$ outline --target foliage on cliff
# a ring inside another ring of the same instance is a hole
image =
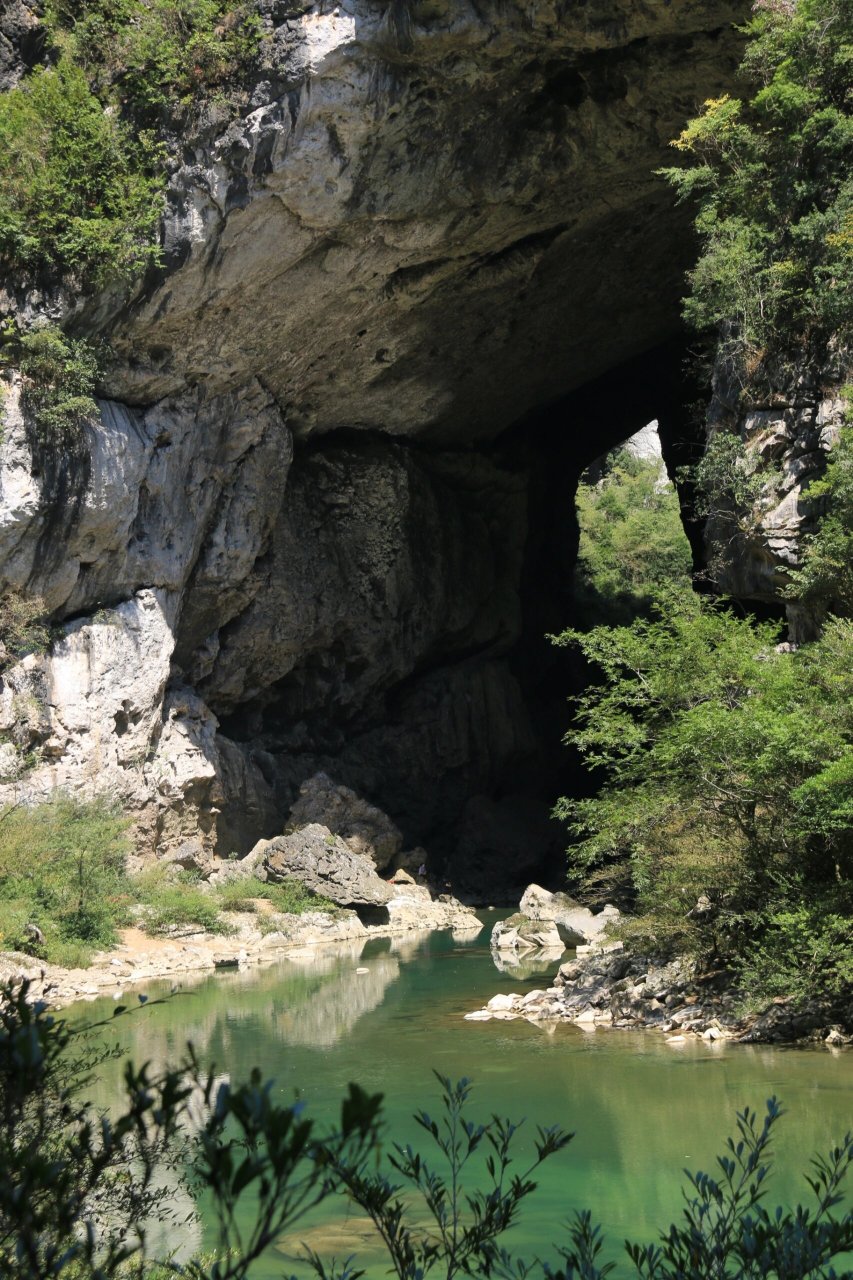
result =
[[[689,583],[692,567],[691,552],[682,525],[678,497],[660,462],[638,459],[624,449],[609,456],[603,476],[595,483],[580,482],[575,501],[580,532],[575,591],[578,610],[587,622],[622,623],[648,608],[661,589],[672,582]]]
[[[807,500],[822,507],[815,532],[805,539],[801,567],[791,573],[790,597],[803,602],[822,614],[830,612],[849,617],[853,616],[853,423],[843,427],[838,441],[831,451],[828,467],[822,479],[809,485],[806,495]]]
[[[685,302],[686,318],[701,330],[724,329],[730,342],[750,361],[768,352],[784,353],[793,346],[820,351],[833,336],[848,341],[853,334],[853,4],[850,0],[757,0],[749,26],[747,50],[741,67],[744,95],[710,100],[674,142],[685,165],[662,170],[682,199],[695,200],[702,253],[690,276],[691,292]]]
[[[100,354],[97,348],[85,340],[71,338],[54,326],[43,326],[24,333],[16,345],[16,360],[24,381],[23,405],[41,443],[67,444],[77,437],[85,420],[99,415],[94,395],[101,368]]]
[[[835,955],[849,982],[853,970],[853,623],[831,621],[820,640],[794,653],[776,651],[777,630],[683,593],[667,600],[657,620],[639,619],[629,626],[563,634],[559,642],[577,644],[604,677],[577,699],[575,726],[567,736],[602,782],[594,798],[561,800],[558,809],[576,840],[569,853],[575,876],[604,865],[629,878],[641,912],[640,933],[661,949],[689,948],[730,961],[744,957],[758,938],[779,936],[785,913],[804,904],[818,922],[826,909],[845,920]],[[816,976],[813,993],[834,980],[830,969]]]
[[[34,275],[61,276],[86,289],[136,277],[159,258],[157,231],[166,177],[166,150],[163,139],[201,95],[214,95],[243,69],[258,45],[258,21],[250,6],[221,0],[117,0],[50,0],[44,16],[47,59],[12,90],[0,95],[0,266]]]

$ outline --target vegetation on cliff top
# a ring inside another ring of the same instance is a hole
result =
[[[686,163],[663,171],[681,198],[695,200],[702,252],[690,276],[691,291],[685,302],[686,319],[700,329],[724,333],[724,341],[745,357],[747,367],[768,353],[786,354],[793,348],[820,356],[830,341],[848,342],[853,336],[853,5],[849,0],[756,0],[741,75],[746,91],[743,97],[725,96],[706,102],[702,115],[690,121],[674,144]]]
[[[136,277],[161,259],[157,234],[166,179],[167,150],[162,141],[183,122],[202,94],[226,102],[225,86],[237,78],[258,48],[259,20],[251,5],[217,0],[49,0],[43,21],[46,61],[0,98],[0,265],[27,275],[64,279],[80,288],[97,288]]]

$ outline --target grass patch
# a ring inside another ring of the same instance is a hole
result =
[[[149,934],[164,935],[180,929],[193,928],[220,934],[228,932],[228,925],[221,919],[219,905],[213,894],[204,891],[196,878],[186,871],[176,872],[167,866],[157,865],[132,879],[133,900],[142,907],[138,922]]]
[[[252,876],[213,888],[203,885],[193,874],[159,862],[132,878],[126,871],[128,821],[102,798],[84,804],[59,794],[49,802],[28,808],[24,806],[0,811],[0,950],[21,952],[66,967],[87,967],[96,951],[108,949],[118,943],[118,929],[134,923],[155,937],[191,929],[217,935],[233,932],[222,912],[255,912],[261,934],[281,929],[284,917],[315,910],[337,912],[336,904],[313,894],[296,880],[269,885]],[[257,911],[257,899],[270,903],[271,911]]]
[[[0,814],[0,948],[23,951],[53,963],[78,965],[87,963],[93,951],[116,943],[117,929],[126,920],[129,898],[125,867],[127,822],[105,799],[82,803],[59,795],[49,802],[29,808],[21,806]]]
[[[275,912],[282,914],[301,914],[308,911],[337,911],[337,906],[329,900],[313,893],[298,880],[288,880],[278,883],[267,883],[253,876],[228,881],[216,887],[215,891],[221,910],[237,912],[257,912],[256,899],[268,901]]]

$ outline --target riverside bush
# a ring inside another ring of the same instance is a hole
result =
[[[187,871],[177,871],[161,864],[156,864],[131,879],[130,886],[134,902],[143,907],[138,920],[146,931],[153,934],[165,934],[175,930],[191,928],[213,933],[224,933],[229,929],[221,918],[218,904],[214,896],[202,889],[197,878]]]
[[[556,1246],[563,1264],[556,1268],[510,1255],[501,1238],[536,1187],[532,1174],[569,1144],[572,1136],[557,1128],[539,1131],[530,1167],[520,1172],[513,1167],[518,1125],[495,1116],[481,1123],[469,1117],[470,1081],[454,1083],[439,1075],[443,1101],[435,1118],[424,1110],[415,1117],[427,1139],[428,1152],[383,1141],[381,1098],[350,1084],[335,1131],[319,1134],[299,1103],[282,1105],[256,1070],[240,1085],[203,1071],[192,1052],[184,1064],[159,1071],[126,1065],[124,1103],[106,1118],[85,1102],[85,1089],[99,1058],[85,1047],[86,1029],[52,1017],[42,1004],[28,1004],[26,988],[7,987],[0,998],[0,1153],[6,1175],[0,1182],[0,1276],[9,1280],[152,1280],[171,1274],[193,1280],[245,1280],[254,1262],[321,1201],[339,1193],[365,1211],[378,1229],[397,1280],[480,1275],[522,1280],[535,1273],[558,1280],[604,1280],[616,1264],[599,1260],[605,1243],[588,1210],[574,1213]],[[745,1109],[713,1173],[688,1173],[682,1215],[652,1244],[625,1244],[634,1272],[645,1280],[778,1276],[787,1280],[836,1274],[831,1263],[853,1246],[853,1214],[839,1210],[853,1153],[850,1135],[813,1164],[807,1181],[815,1203],[770,1211],[763,1205],[772,1164],[772,1133],[782,1111],[771,1098],[763,1122]],[[163,1170],[205,1192],[218,1237],[216,1254],[182,1263],[147,1256],[145,1222],[170,1217],[171,1194]],[[321,1280],[355,1280],[363,1274],[352,1257],[341,1263],[309,1253],[308,1263]],[[412,1192],[432,1220],[428,1233],[415,1221]],[[195,1121],[187,1130],[181,1123],[191,1100]]]
[[[282,914],[299,914],[309,911],[320,911],[337,910],[336,905],[320,895],[314,894],[299,881],[291,879],[274,884],[262,881],[253,875],[228,881],[216,887],[215,892],[221,910],[237,912],[255,912],[257,908],[255,900],[260,899],[269,903],[273,911]]]
[[[578,645],[589,662],[598,667],[603,680],[576,699],[576,724],[567,736],[602,784],[596,797],[561,800],[557,808],[575,838],[569,860],[576,878],[604,865],[628,884],[642,915],[637,928],[648,943],[662,950],[688,949],[734,962],[770,925],[765,916],[768,901],[784,912],[797,902],[833,901],[839,915],[852,910],[853,849],[853,623],[837,619],[829,622],[821,639],[793,653],[776,651],[777,630],[685,593],[662,604],[657,619],[639,619],[627,627],[565,632],[557,642]]]

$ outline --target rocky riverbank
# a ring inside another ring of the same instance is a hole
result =
[[[56,1007],[111,994],[117,1000],[127,989],[150,981],[214,973],[218,970],[244,969],[273,963],[285,954],[342,942],[365,942],[374,937],[409,935],[445,929],[469,936],[482,927],[475,913],[448,895],[432,900],[426,888],[408,885],[385,904],[383,919],[365,923],[355,911],[313,912],[275,917],[274,923],[264,911],[264,902],[256,902],[257,914],[232,912],[225,916],[229,932],[224,935],[194,930],[177,930],[167,937],[152,937],[135,928],[121,930],[119,943],[111,950],[96,954],[89,968],[71,969],[46,964],[22,953],[0,953],[0,982],[28,979],[32,996]]]
[[[733,989],[731,975],[725,971],[700,972],[692,962],[682,958],[658,964],[643,956],[630,954],[619,941],[578,948],[575,957],[560,965],[551,986],[521,994],[496,994],[483,1008],[464,1015],[470,1021],[526,1019],[534,1024],[568,1022],[588,1031],[600,1028],[633,1030],[646,1029],[663,1033],[675,1045],[697,1037],[706,1042],[735,1041],[740,1043],[818,1041],[833,1047],[853,1043],[853,1009],[795,1008],[790,1000],[778,999],[758,1011],[744,1012],[741,994]]]

